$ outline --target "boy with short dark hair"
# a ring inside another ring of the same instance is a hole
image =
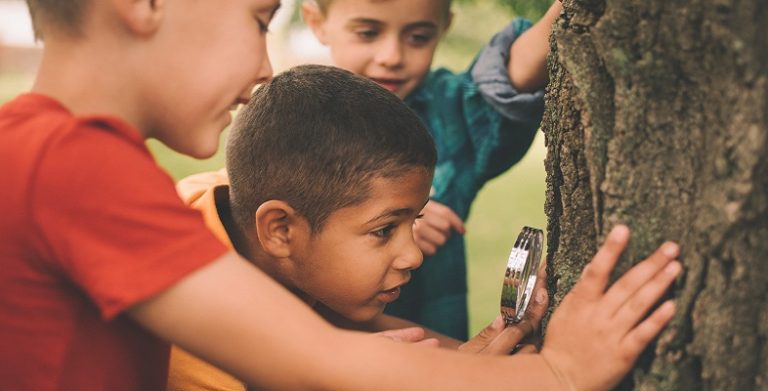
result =
[[[627,228],[616,228],[584,273],[583,279],[554,313],[542,353],[509,357],[480,357],[443,350],[417,348],[334,328],[258,269],[221,244],[204,225],[198,213],[185,206],[177,196],[171,178],[157,167],[142,140],[152,137],[189,156],[206,157],[216,151],[220,132],[230,121],[229,108],[250,98],[252,86],[272,76],[265,48],[266,26],[279,4],[273,0],[114,0],[82,2],[73,19],[56,19],[60,1],[32,2],[36,29],[45,39],[43,59],[32,91],[0,107],[0,172],[9,191],[0,192],[0,263],[0,377],[9,390],[163,390],[170,341],[262,389],[416,389],[498,389],[509,386],[512,377],[520,387],[609,388],[627,371],[639,353],[670,319],[675,308],[669,302],[642,319],[678,273],[677,247],[670,243],[631,270],[607,291],[608,276],[628,239]],[[577,322],[581,327],[565,331],[563,326]]]

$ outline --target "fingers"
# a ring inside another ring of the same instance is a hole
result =
[[[427,338],[417,342],[412,343],[414,344],[414,345],[423,347],[436,348],[440,346],[440,343],[438,339],[434,338]]]
[[[422,220],[426,222],[435,229],[448,234],[453,230],[463,235],[465,232],[464,222],[453,210],[446,206],[431,199],[425,206],[422,211],[423,216]]]
[[[605,241],[592,260],[583,270],[581,278],[574,286],[571,293],[586,298],[597,299],[601,297],[605,291],[608,283],[609,276],[622,252],[625,248],[629,239],[629,228],[623,225],[616,225],[610,232]]]
[[[679,254],[679,248],[674,242],[666,242],[645,260],[639,263],[632,268],[610,287],[603,300],[602,306],[609,314],[613,314],[622,306],[624,302],[651,279]]]
[[[537,344],[524,344],[516,348],[515,352],[513,353],[518,354],[527,354],[538,353],[539,351],[537,346],[535,345]]]
[[[435,201],[431,200],[425,206],[422,211],[423,217],[414,223],[414,239],[421,250],[425,255],[434,255],[439,247],[445,244],[453,231],[461,234],[465,233],[464,223],[458,215],[446,206]]]
[[[440,210],[440,215],[444,222],[448,223],[448,228],[453,230],[458,233],[462,235],[466,232],[463,220],[451,209],[444,205],[435,202],[435,204],[442,208]]]
[[[487,345],[480,353],[485,354],[509,354],[513,352],[522,339],[533,332],[533,327],[530,321],[524,318],[521,322],[508,326],[491,341]]]
[[[533,293],[533,298],[525,312],[522,320],[532,326],[532,330],[538,330],[544,315],[546,314],[548,307],[548,294],[543,279],[537,280]]]
[[[650,308],[658,301],[680,272],[682,268],[679,262],[671,262],[661,270],[650,280],[636,291],[620,308],[615,316],[616,324],[619,330],[628,330],[635,326],[647,313]]]
[[[639,324],[622,338],[620,342],[620,348],[624,358],[628,361],[627,364],[631,365],[643,350],[660,332],[665,325],[670,321],[674,314],[675,310],[675,304],[671,301],[667,301],[658,308],[647,318]]]
[[[476,353],[480,352],[497,336],[504,330],[505,324],[502,316],[498,315],[491,324],[482,330],[474,337],[459,347],[459,350],[467,352]]]
[[[414,239],[421,250],[427,255],[433,255],[439,247],[445,243],[448,237],[447,234],[437,230],[425,221],[421,220],[415,223],[414,228]]]
[[[388,338],[395,341],[399,342],[412,343],[418,342],[424,340],[425,332],[423,328],[419,327],[408,327],[408,328],[388,330],[380,332],[374,333],[372,335]]]

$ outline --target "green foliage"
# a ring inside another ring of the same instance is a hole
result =
[[[552,0],[453,0],[456,5],[461,5],[487,6],[491,3],[496,3],[492,5],[499,6],[508,10],[513,14],[525,17],[533,21],[538,20],[546,11],[552,3]]]

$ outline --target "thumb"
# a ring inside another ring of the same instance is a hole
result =
[[[505,328],[505,323],[502,316],[498,315],[493,322],[482,330],[474,337],[467,342],[461,345],[458,350],[471,353],[478,353],[487,347]]]

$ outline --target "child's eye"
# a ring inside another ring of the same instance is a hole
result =
[[[372,232],[371,233],[375,236],[379,238],[387,238],[392,235],[392,231],[397,227],[393,224],[389,224],[389,225],[383,227],[379,229]]]
[[[355,34],[360,38],[364,40],[371,40],[377,37],[378,35],[378,31],[376,30],[370,29],[367,29],[363,30],[359,30],[355,31]]]
[[[265,34],[269,32],[269,30],[268,23],[266,23],[260,19],[258,18],[256,18],[257,23],[259,28],[261,32]]]
[[[426,34],[420,33],[418,34],[410,34],[409,39],[410,43],[416,46],[421,46],[427,44],[433,40],[434,36],[433,34]]]

